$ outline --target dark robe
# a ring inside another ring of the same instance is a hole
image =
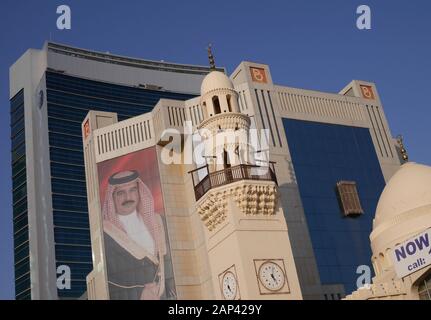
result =
[[[104,232],[105,249],[109,287],[110,300],[140,300],[143,289],[143,285],[154,282],[159,283],[158,268],[158,264],[156,264],[147,257],[140,260],[136,258],[125,249],[117,243],[114,239]],[[165,255],[165,289],[160,298],[161,300],[168,299],[176,299],[175,286],[171,262]],[[123,288],[119,286],[131,287],[133,288]]]
[[[110,299],[115,300],[140,300],[143,289],[143,285],[154,282],[159,282],[159,276],[156,276],[158,268],[158,265],[155,264],[147,257],[141,260],[137,259],[115,241],[108,234],[104,233],[106,258],[109,286]],[[136,286],[132,288],[123,288],[119,286],[131,287]],[[160,296],[162,300],[164,295]]]

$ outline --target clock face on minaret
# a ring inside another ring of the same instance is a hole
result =
[[[223,275],[222,280],[222,292],[224,299],[229,300],[233,300],[236,298],[238,289],[236,277],[235,276],[232,272],[228,271]]]
[[[276,262],[269,261],[262,264],[259,269],[258,273],[259,279],[264,287],[269,290],[273,291],[277,291],[282,289],[285,283],[285,276],[284,272],[280,266]]]

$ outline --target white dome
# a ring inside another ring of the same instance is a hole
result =
[[[374,225],[374,228],[386,221],[391,220],[400,215],[411,210],[429,205],[431,205],[431,167],[411,162],[402,165],[401,167],[388,182],[381,195],[377,206]]]
[[[201,96],[202,96],[211,91],[215,89],[234,89],[234,87],[230,79],[223,72],[217,71],[213,71],[206,75],[202,82],[201,87]]]

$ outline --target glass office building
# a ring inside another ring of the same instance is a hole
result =
[[[120,121],[150,111],[161,98],[183,100],[193,98],[199,91],[200,80],[210,71],[205,67],[170,64],[122,57],[69,47],[48,42],[42,50],[30,50],[19,59],[11,69],[11,92],[18,91],[10,99],[12,150],[13,198],[16,299],[80,298],[86,291],[86,277],[92,268],[92,263],[81,131],[81,123],[90,109],[117,113]],[[67,290],[56,288],[56,268],[61,265],[69,265],[71,273],[71,287]],[[32,68],[25,70],[27,61],[32,61]],[[28,191],[34,203],[28,206]],[[26,158],[26,151],[32,155]],[[31,79],[31,83],[27,82],[26,77]],[[29,183],[33,186],[27,189]]]

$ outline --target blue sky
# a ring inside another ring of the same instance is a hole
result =
[[[431,67],[431,2],[424,0],[409,1],[389,0],[347,0],[223,1],[188,0],[184,1],[70,1],[39,1],[1,0],[0,5],[0,144],[2,151],[0,155],[0,250],[0,299],[14,298],[11,184],[8,68],[29,48],[41,48],[45,39],[80,47],[135,57],[176,62],[207,65],[206,44],[212,42],[217,65],[226,67],[229,74],[243,60],[269,64],[274,82],[281,85],[332,92],[337,92],[353,79],[367,80],[376,83],[393,135],[403,134],[411,161],[431,165],[430,124],[431,113],[429,96]],[[372,30],[361,31],[356,28],[356,8],[362,4],[370,5],[372,14]],[[62,4],[70,5],[72,13],[72,29],[60,31],[56,27],[56,7]]]

